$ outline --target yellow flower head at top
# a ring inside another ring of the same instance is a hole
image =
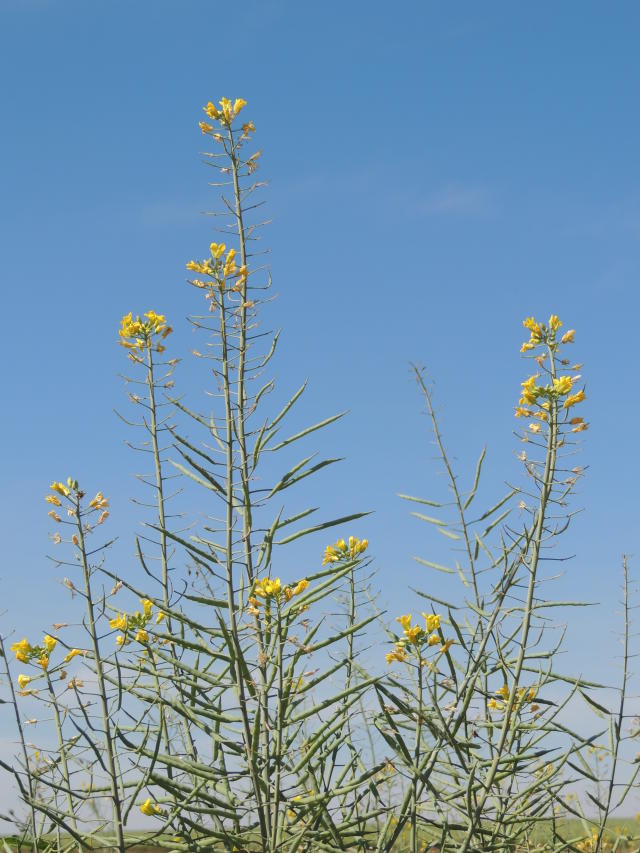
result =
[[[134,321],[132,312],[122,317],[119,333],[121,345],[128,349],[136,349],[141,350],[152,345],[153,336],[160,336],[163,340],[173,329],[166,324],[165,316],[150,310],[143,315],[145,319],[141,319],[138,315]],[[156,350],[161,351],[165,348],[160,344],[156,344]]]
[[[548,325],[550,329],[554,332],[558,331],[561,326],[563,325],[558,316],[554,314],[552,314],[549,319]]]
[[[246,105],[247,102],[243,99],[239,98],[232,103],[230,99],[226,98],[221,98],[219,102],[219,108],[209,101],[203,109],[208,117],[217,121],[224,126],[230,127],[234,119]],[[207,123],[201,122],[200,126],[202,130],[202,125]],[[208,132],[204,129],[203,132]]]
[[[350,535],[348,543],[343,539],[337,540],[335,544],[326,547],[323,559],[322,566],[330,562],[337,562],[348,558],[353,560],[367,549],[369,544],[367,539],[360,540]]]
[[[20,674],[17,679],[20,690],[24,690],[27,685],[32,681],[31,677],[27,675]]]
[[[50,486],[51,491],[57,492],[58,494],[63,496],[68,497],[70,493],[70,489],[61,482],[53,482]]]
[[[523,326],[531,332],[531,339],[533,343],[534,341],[538,342],[542,339],[542,329],[539,323],[535,321],[534,317],[527,317],[523,322]]]
[[[558,378],[553,378],[553,391],[557,394],[562,396],[567,394],[572,390],[573,381],[570,376],[565,375]]]
[[[255,595],[267,599],[280,597],[281,589],[281,581],[279,577],[274,579],[266,578],[256,583],[254,590]]]

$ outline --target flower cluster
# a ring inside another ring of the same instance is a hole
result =
[[[566,411],[586,399],[584,388],[573,390],[581,378],[580,374],[556,376],[551,377],[551,382],[545,384],[538,382],[540,374],[536,373],[521,383],[522,389],[519,403],[515,410],[516,417],[535,418],[528,426],[529,431],[534,434],[541,431],[541,422],[548,422],[552,405],[556,404]],[[540,323],[533,317],[526,318],[523,322],[524,327],[530,332],[530,339],[522,344],[521,351],[525,353],[542,345],[554,353],[560,344],[574,343],[575,330],[570,330],[564,333],[559,340],[557,334],[563,324],[557,315],[551,315],[547,324]],[[588,425],[582,417],[571,417],[569,422],[573,432],[580,432],[587,429]],[[536,357],[539,366],[543,368],[547,351]],[[568,360],[562,359],[561,364],[569,364]],[[579,369],[580,365],[574,365],[573,369]]]
[[[230,99],[222,98],[219,102],[219,108],[210,101],[203,109],[208,118],[218,122],[221,128],[226,130],[230,130],[234,120],[246,105],[247,102],[243,99],[239,98],[232,103]],[[213,125],[206,121],[200,121],[199,126],[203,134],[209,135],[214,138],[217,142],[223,142],[224,137],[220,133],[216,131]],[[255,126],[251,120],[242,125],[242,137],[247,138],[251,132],[255,132]]]
[[[253,588],[253,593],[248,600],[250,605],[249,612],[258,616],[260,604],[259,598],[264,599],[267,603],[273,600],[278,603],[282,600],[289,602],[294,597],[305,591],[309,585],[309,581],[305,579],[300,580],[293,586],[288,585],[282,586],[280,577],[274,579],[266,578],[256,582]]]
[[[116,636],[116,645],[121,646],[131,643],[131,636],[139,643],[147,643],[149,639],[148,626],[153,617],[153,602],[147,598],[141,598],[140,602],[143,609],[132,614],[120,612],[108,622],[111,628],[122,632]],[[159,610],[156,615],[155,622],[157,625],[166,618],[166,614]]]
[[[248,271],[246,265],[238,266],[236,262],[236,251],[232,247],[227,251],[226,244],[211,242],[210,247],[210,257],[201,261],[190,261],[186,264],[186,268],[199,274],[208,276],[209,280],[192,279],[191,283],[195,286],[201,288],[209,288],[218,287],[222,292],[226,288],[229,280],[235,280],[231,287],[232,291],[241,291],[248,276]]]
[[[134,320],[131,312],[122,318],[119,333],[121,345],[130,350],[149,348],[153,347],[153,338],[159,336],[162,341],[172,332],[172,327],[167,325],[164,315],[157,314],[153,311],[148,311],[143,315],[145,319],[141,319],[138,315]],[[158,341],[154,347],[157,352],[165,351],[165,346]]]
[[[79,490],[78,482],[69,477],[66,485],[61,482],[54,481],[50,486],[50,494],[45,495],[45,501],[54,507],[61,508],[63,499],[67,499],[67,516],[76,517],[76,498],[84,497],[84,493]],[[109,516],[109,502],[99,490],[89,503],[84,515],[98,514],[95,524],[100,526]],[[55,509],[50,509],[48,514],[54,522],[59,523],[63,520]],[[75,546],[79,544],[78,536],[74,534],[71,539]],[[60,535],[56,534],[53,541],[57,544],[62,541]],[[91,529],[91,525],[85,525],[83,529],[86,533]]]
[[[517,689],[513,707],[514,712],[520,711],[525,704],[533,702],[535,698],[537,691],[535,687],[526,688],[522,687]],[[487,706],[489,710],[498,712],[503,711],[510,694],[509,686],[505,684],[503,687],[496,691],[495,695],[498,699],[493,697],[488,701]],[[539,710],[539,705],[535,703],[529,706],[531,711],[535,711]]]
[[[12,644],[9,649],[14,652],[17,660],[24,663],[29,663],[34,662],[44,670],[48,667],[51,653],[57,644],[57,639],[48,635],[44,635],[42,644],[33,646],[24,638],[20,641]],[[31,679],[23,675],[22,680],[28,679],[25,684]]]
[[[348,559],[353,560],[367,549],[369,544],[367,539],[360,540],[350,535],[348,543],[343,539],[339,539],[334,545],[330,545],[326,547],[323,559],[322,565]]]
[[[558,346],[557,333],[563,324],[557,315],[552,314],[547,324],[537,322],[534,317],[528,317],[523,321],[523,325],[530,333],[530,338],[528,342],[524,342],[521,347],[521,352],[526,352],[532,350],[540,344],[545,344],[554,348]],[[559,343],[561,344],[574,343],[575,330],[571,329],[564,333],[561,337]]]
[[[422,613],[425,620],[425,629],[418,625],[412,625],[412,614],[400,615],[396,620],[403,628],[403,638],[396,642],[393,650],[385,655],[386,660],[388,665],[395,661],[402,662],[408,660],[410,649],[419,652],[423,646],[429,647],[439,645],[441,654],[447,651],[453,643],[452,639],[444,642],[440,630],[441,615],[437,614]]]

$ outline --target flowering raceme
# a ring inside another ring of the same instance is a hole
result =
[[[444,642],[439,632],[441,618],[440,614],[432,614],[422,613],[425,620],[425,630],[418,625],[412,625],[412,614],[400,615],[396,620],[402,627],[404,636],[400,641],[395,643],[393,650],[385,655],[387,663],[407,661],[409,657],[409,650],[416,652],[422,662],[420,649],[423,645],[430,646],[441,645],[440,653],[447,651],[451,644],[451,640]]]
[[[162,340],[172,332],[172,328],[166,324],[165,316],[149,310],[143,315],[145,319],[141,319],[139,315],[134,320],[131,312],[122,318],[119,333],[121,345],[130,350],[149,348],[153,347],[153,338],[158,337]],[[158,341],[155,346],[156,351],[161,352],[166,348]]]
[[[340,539],[333,545],[326,546],[322,565],[332,562],[338,562],[345,559],[349,559],[353,560],[366,550],[369,544],[367,539],[360,540],[350,536],[347,544],[344,539]]]
[[[544,368],[550,380],[549,384],[541,384],[539,372],[532,375],[522,383],[521,397],[515,411],[515,417],[533,417],[544,423],[548,423],[552,406],[562,404],[562,409],[567,410],[586,399],[584,388],[572,394],[575,384],[581,379],[580,375],[555,375],[555,365],[553,370],[545,365],[547,357],[554,358],[560,346],[575,342],[575,330],[571,329],[564,333],[558,342],[557,334],[563,324],[558,315],[552,314],[547,324],[536,321],[534,317],[527,317],[523,322],[524,327],[530,332],[530,339],[522,344],[521,351],[525,354],[540,347],[546,350],[535,357],[539,367]],[[582,418],[576,419],[572,418],[569,422],[574,433],[585,430],[589,427]],[[533,422],[528,425],[528,431],[535,434],[541,432],[542,427],[540,423]],[[567,365],[570,361],[560,358],[560,364]],[[574,365],[573,369],[579,369],[581,365]]]
[[[305,591],[309,585],[309,581],[303,578],[293,586],[282,586],[280,577],[274,579],[266,578],[259,581],[254,585],[253,595],[248,599],[253,608],[249,611],[257,615],[259,604],[256,597],[262,598],[268,601],[272,599],[278,601],[283,598],[288,602],[294,597]]]
[[[236,262],[236,249],[230,248],[227,252],[227,246],[223,243],[211,242],[210,247],[211,257],[202,261],[191,260],[186,265],[186,269],[210,277],[208,282],[197,279],[192,279],[191,284],[199,288],[218,288],[221,292],[226,289],[230,280],[234,280],[231,289],[236,291],[241,290],[248,276],[248,270],[246,265],[238,266]]]

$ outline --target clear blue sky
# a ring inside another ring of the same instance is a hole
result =
[[[284,329],[277,373],[283,395],[308,376],[311,382],[296,423],[348,407],[352,414],[320,441],[320,451],[348,457],[341,468],[321,474],[312,498],[330,513],[372,508],[377,513],[354,531],[369,535],[383,601],[395,613],[418,608],[405,587],[411,584],[444,592],[444,580],[411,562],[411,554],[442,557],[441,536],[411,520],[396,491],[445,497],[416,388],[408,376],[410,359],[429,366],[445,433],[460,473],[469,476],[482,445],[488,444],[487,496],[500,496],[503,481],[520,476],[512,410],[526,366],[518,357],[524,315],[558,313],[576,333],[575,357],[584,361],[589,397],[583,411],[591,423],[580,462],[590,469],[573,506],[585,506],[563,548],[574,555],[556,594],[602,601],[598,615],[571,617],[572,664],[616,652],[612,637],[621,551],[638,552],[637,351],[640,256],[640,62],[640,6],[631,2],[448,3],[406,2],[218,2],[214,0],[0,0],[0,74],[3,84],[0,148],[0,276],[3,298],[2,534],[1,597],[10,611],[4,628],[47,625],[68,614],[68,599],[46,557],[50,527],[43,498],[48,482],[72,473],[90,490],[101,488],[114,502],[111,523],[122,538],[113,557],[121,571],[132,563],[134,460],[113,407],[127,408],[118,372],[126,362],[116,342],[118,320],[125,311],[163,310],[179,330],[171,344],[187,356],[192,345],[183,317],[197,304],[185,281],[185,261],[202,253],[211,239],[211,221],[199,214],[217,204],[211,173],[201,163],[200,107],[209,99],[244,97],[256,126],[272,224],[266,232],[278,301],[269,318]],[[198,371],[186,365],[176,377],[189,390]],[[320,539],[305,552],[305,568],[323,549]]]

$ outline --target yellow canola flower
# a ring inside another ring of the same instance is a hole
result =
[[[540,432],[541,427],[539,423],[534,422],[529,424],[529,430],[534,433],[536,433]]]
[[[149,618],[152,612],[153,604],[151,600],[147,598],[139,599],[144,611],[144,617]]]
[[[520,352],[523,353],[531,350],[535,348],[535,344],[530,341],[528,342],[523,342],[521,346]]]
[[[93,499],[89,503],[90,508],[102,509],[108,506],[109,504],[108,500],[103,496],[102,492],[98,491]]]
[[[309,581],[306,579],[301,579],[292,590],[294,596],[298,595],[307,589],[309,585]]]
[[[69,488],[66,487],[63,483],[59,482],[54,482],[49,486],[50,490],[56,492],[61,495],[65,496],[69,496],[70,492]]]
[[[220,117],[220,112],[212,102],[208,102],[206,106],[203,109],[210,118],[217,119]]]
[[[77,656],[85,654],[85,652],[81,650],[76,648],[72,648],[67,654],[64,659],[64,662],[68,662]]]
[[[555,332],[563,325],[558,316],[554,314],[552,314],[549,319],[548,325],[551,330]]]
[[[223,274],[225,277],[232,276],[236,272],[237,268],[235,261],[236,252],[232,247],[227,254],[224,265],[223,270]]]
[[[497,710],[499,711],[503,709],[503,705],[492,698],[492,699],[489,700],[488,704],[488,708],[491,710]]]
[[[24,637],[21,641],[14,643],[10,646],[10,650],[14,652],[17,660],[22,662],[26,662],[32,650],[31,646]]]
[[[41,666],[43,670],[46,670],[49,664],[49,656],[46,654],[42,654],[39,659],[38,662],[40,666]]]
[[[31,676],[21,674],[17,676],[17,681],[20,688],[22,690],[32,681]]]
[[[213,126],[208,123],[204,121],[200,121],[199,126],[203,134],[211,132],[213,130]]]
[[[528,329],[531,333],[532,338],[538,338],[538,339],[542,337],[542,329],[539,323],[535,321],[534,317],[527,317],[523,322],[523,326]]]
[[[148,633],[144,628],[139,628],[137,632],[135,637],[136,641],[141,643],[148,642],[149,636],[148,638]]]
[[[233,110],[235,116],[245,107],[247,103],[244,99],[239,98],[234,101]]]
[[[422,629],[417,625],[412,627],[405,630],[405,634],[410,642],[414,643],[419,638],[422,633]]]
[[[159,610],[156,616],[156,624],[160,624],[162,621],[166,619],[166,614]]]
[[[198,262],[191,260],[186,265],[186,269],[194,271],[204,275],[211,275],[213,272],[210,261],[206,260],[202,262]]]
[[[45,501],[55,506],[61,506],[61,502],[58,496],[56,495],[48,495],[45,497]]]
[[[506,700],[508,698],[509,694],[509,689],[506,683],[503,687],[496,691],[496,695]]]
[[[533,416],[533,412],[529,409],[525,408],[521,406],[517,406],[515,410],[515,417],[529,417]]]
[[[402,644],[396,644],[393,650],[385,655],[385,658],[388,665],[395,661],[400,662],[406,661],[408,658],[408,654],[406,650]]]
[[[118,635],[115,640],[116,644],[116,645],[121,646],[127,641],[123,635]]]
[[[54,649],[57,643],[57,639],[46,634],[43,639],[43,646],[49,654],[53,649]]]
[[[232,112],[233,108],[230,100],[226,98],[221,98],[219,102],[222,109],[222,115],[223,113],[225,123],[230,124],[232,117]]]
[[[109,622],[110,627],[114,629],[126,631],[128,622],[127,615],[123,613],[119,613],[116,617],[112,618]]]
[[[520,405],[529,404],[534,404],[542,390],[542,389],[536,386],[535,382],[538,377],[537,373],[528,378],[528,379],[521,383],[522,389],[522,396],[520,400]]]
[[[255,595],[266,599],[278,597],[282,591],[281,581],[279,577],[274,579],[266,578],[257,582],[254,588],[254,593]]]
[[[553,391],[559,395],[563,395],[567,394],[571,391],[573,383],[573,379],[569,376],[565,375],[558,378],[553,378]]]
[[[431,634],[428,639],[428,645],[431,646],[438,644],[441,642],[438,634]]]
[[[585,393],[581,390],[574,394],[567,397],[564,403],[564,408],[567,409],[574,405],[583,401],[586,397]]]
[[[140,806],[140,810],[144,815],[151,816],[161,814],[163,814],[163,810],[158,806],[154,803],[152,803],[151,798],[147,798],[147,800]]]
[[[226,249],[226,245],[223,243],[218,243],[212,242],[210,245],[210,251],[213,258],[217,260],[222,256]]]
[[[410,613],[406,615],[402,615],[396,618],[396,621],[400,624],[405,632],[410,629],[412,617]]]
[[[428,614],[423,612],[423,617],[425,618],[426,626],[426,630],[428,633],[432,633],[440,628],[440,620],[441,618],[439,614]]]
[[[561,339],[561,343],[564,344],[569,343],[573,343],[574,341],[576,330],[572,329],[564,333]]]

